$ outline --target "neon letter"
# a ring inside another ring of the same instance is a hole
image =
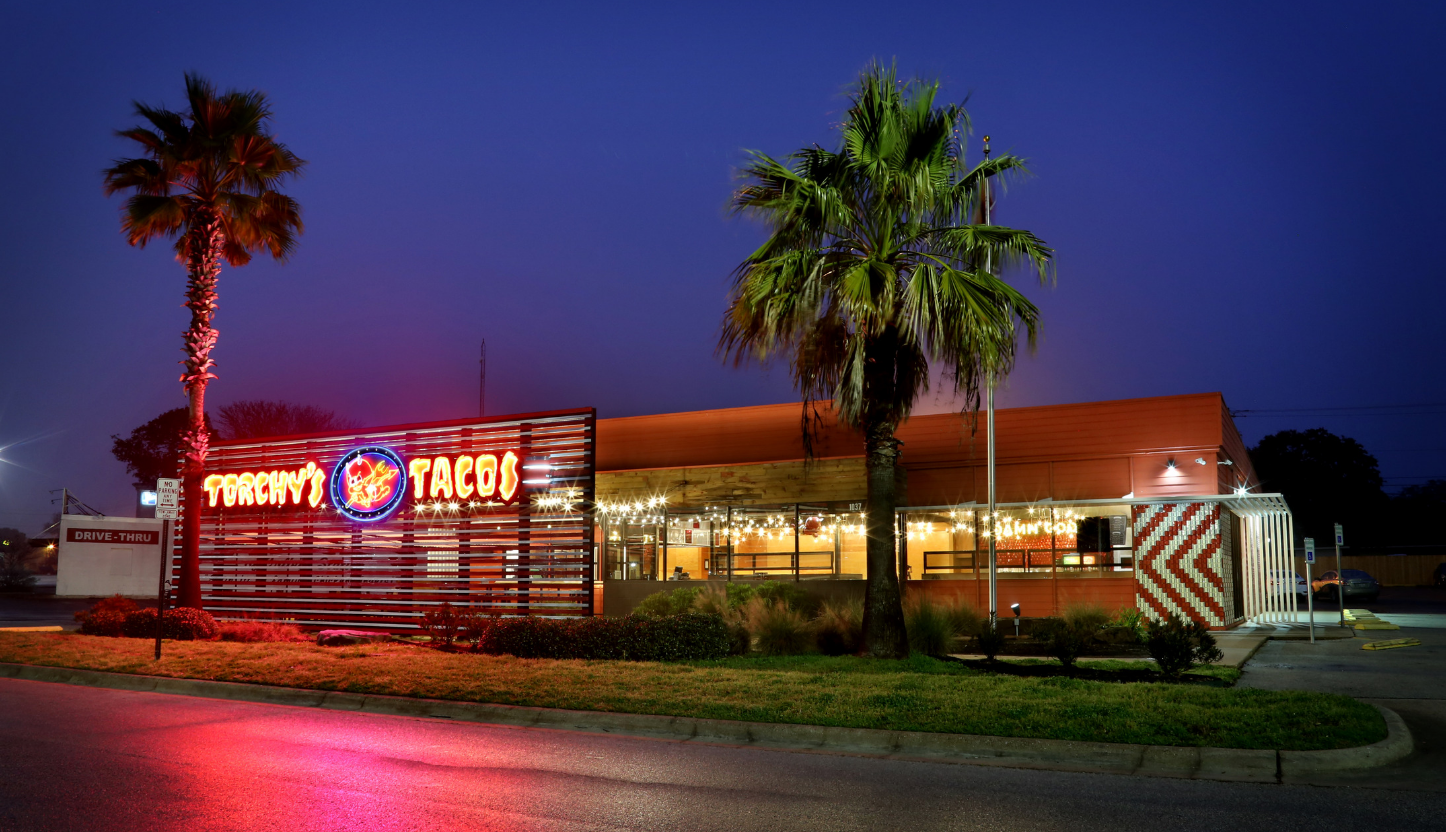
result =
[[[218,497],[218,491],[221,487],[224,480],[224,476],[213,474],[206,477],[203,487],[206,491],[208,495],[209,506],[214,507],[217,505]]]
[[[519,483],[518,468],[519,459],[515,453],[507,451],[502,458],[500,494],[504,502],[510,502],[517,495]]]
[[[239,487],[238,482],[238,478],[236,474],[225,474],[223,481],[223,499],[226,506],[230,507],[236,504],[237,496]]]
[[[479,498],[492,498],[496,492],[496,486],[498,461],[496,456],[491,454],[477,455],[475,463],[476,481],[476,490]]]
[[[454,481],[456,496],[460,499],[466,499],[474,493],[474,487],[466,479],[473,467],[474,461],[473,456],[461,455],[455,460],[455,472]]]
[[[446,456],[438,456],[432,463],[432,474],[429,491],[430,497],[436,499],[444,494],[449,499],[455,495],[452,485],[452,468],[451,461]]]
[[[242,472],[238,478],[238,504],[243,506],[252,505],[255,503],[253,488],[255,484],[255,475],[250,472]]]
[[[310,484],[310,491],[308,495],[308,502],[311,507],[316,507],[321,501],[324,491],[325,473],[317,469],[312,476]],[[309,463],[308,468],[312,467]]]
[[[286,472],[287,482],[287,488],[290,494],[291,503],[301,505],[301,495],[302,487],[308,480],[305,469],[301,469],[294,473],[290,472]]]
[[[258,505],[265,505],[269,503],[270,499],[269,487],[270,479],[266,472],[259,472],[254,475],[253,482],[253,487],[256,503]]]
[[[427,459],[413,459],[408,463],[409,475],[413,480],[414,484],[414,498],[419,500],[424,498],[424,477],[431,465],[431,461]]]

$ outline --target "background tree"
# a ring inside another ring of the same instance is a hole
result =
[[[32,552],[27,536],[21,531],[11,528],[0,528],[0,590],[12,591],[29,589],[35,582],[34,576],[27,567],[26,562]]]
[[[185,435],[190,426],[189,409],[182,407],[167,411],[131,431],[129,436],[112,435],[112,452],[116,459],[125,464],[137,487],[154,488],[156,479],[163,477],[171,478],[178,475],[182,450],[185,446]],[[204,420],[208,431],[208,440],[218,438],[208,414]]]
[[[1417,547],[1424,546],[1441,546],[1446,537],[1442,530],[1446,520],[1446,480],[1435,479],[1422,484],[1405,487],[1391,501],[1389,513],[1389,527],[1381,530],[1379,536],[1383,544]]]
[[[341,417],[332,411],[313,406],[276,401],[254,400],[241,400],[221,408],[217,420],[226,439],[244,439],[306,434],[357,427],[358,423],[353,420]]]
[[[1295,517],[1295,531],[1298,538],[1313,537],[1319,542],[1334,540],[1333,524],[1341,521],[1347,528],[1349,538],[1359,545],[1374,543],[1379,539],[1379,525],[1388,503],[1377,461],[1357,440],[1331,433],[1322,427],[1303,431],[1285,430],[1268,435],[1249,451],[1264,492],[1278,491],[1284,495]]]
[[[1016,264],[1033,268],[1042,282],[1049,278],[1051,250],[1030,232],[974,222],[988,177],[1023,171],[1024,161],[1007,153],[969,168],[958,136],[970,127],[963,104],[936,106],[937,82],[900,83],[893,68],[867,67],[851,95],[838,151],[807,147],[779,161],[755,151],[733,200],[734,210],[763,220],[769,238],[736,269],[719,349],[738,363],[786,356],[808,415],[809,402],[832,399],[838,419],[863,433],[867,469],[865,647],[874,656],[905,656],[908,652],[895,559],[896,468],[901,446],[893,433],[928,386],[931,363],[943,369],[974,409],[984,384],[1001,378],[1012,369],[1020,327],[1034,344],[1039,310],[997,273]]]
[[[211,324],[217,303],[216,286],[223,259],[234,267],[245,265],[255,252],[266,252],[279,261],[288,258],[302,229],[299,204],[276,189],[289,177],[298,173],[305,163],[274,138],[269,127],[272,112],[264,94],[257,91],[218,91],[210,82],[193,73],[185,76],[187,110],[178,112],[134,102],[135,114],[149,124],[117,132],[141,146],[142,157],[119,160],[104,173],[105,193],[132,192],[122,211],[122,227],[130,245],[143,247],[154,239],[176,237],[176,255],[187,271],[186,307],[191,311],[191,324],[184,336],[183,385],[189,397],[189,423],[184,436],[183,490],[187,506],[201,504],[201,485],[211,431],[205,422],[204,397],[214,364],[210,356],[218,334]],[[183,518],[178,604],[198,608],[201,603],[199,572],[199,512],[187,512]]]

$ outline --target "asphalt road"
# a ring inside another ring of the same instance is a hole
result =
[[[729,830],[1079,830],[1439,830],[1446,826],[1446,802],[1440,794],[1367,789],[1331,793],[1315,787],[1250,785],[1035,771],[733,748],[261,705],[0,679],[0,830],[248,830]]]
[[[1277,690],[1311,690],[1349,695],[1395,710],[1405,720],[1417,744],[1413,755],[1400,763],[1349,777],[1315,779],[1321,784],[1431,790],[1442,793],[1446,803],[1446,629],[1406,628],[1395,631],[1357,631],[1352,639],[1310,642],[1302,640],[1271,640],[1245,666],[1238,686]],[[1412,637],[1422,642],[1419,646],[1376,651],[1362,650],[1366,642]],[[1446,830],[1446,814],[1440,826]]]

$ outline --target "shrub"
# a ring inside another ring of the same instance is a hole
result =
[[[584,659],[613,659],[643,661],[672,661],[722,658],[730,653],[729,627],[720,616],[687,613],[675,616],[655,617],[629,615],[621,618],[547,619],[532,616],[492,619],[483,627],[478,644],[479,653],[509,654],[519,658]]]
[[[1036,638],[1048,644],[1051,654],[1067,668],[1073,668],[1077,658],[1098,640],[1100,631],[1110,619],[1104,609],[1095,604],[1076,604],[1066,607],[1061,617],[1044,619],[1036,628]]]
[[[98,601],[87,610],[77,611],[73,616],[80,624],[81,634],[118,637],[123,634],[125,619],[128,614],[137,610],[137,603],[118,594]]]
[[[677,588],[671,591],[658,592],[645,598],[633,611],[634,615],[654,616],[652,617],[684,614],[692,610],[698,598],[703,592],[703,588],[699,586]]]
[[[433,646],[449,649],[467,624],[466,617],[469,613],[461,613],[449,603],[445,603],[424,613],[420,622],[420,627],[423,634],[428,636]]]
[[[210,614],[202,610],[184,607],[166,610],[162,619],[162,637],[176,640],[207,640],[215,638],[218,632],[218,625]],[[124,618],[123,635],[135,638],[153,638],[156,633],[156,608],[143,608],[129,613]]]
[[[823,604],[818,617],[814,623],[815,644],[821,653],[832,656],[856,654],[862,647],[862,624],[863,606],[860,600],[852,599],[844,602],[827,602]]]
[[[907,597],[904,603],[904,617],[910,649],[932,656],[945,655],[950,652],[956,635],[955,624],[945,608],[932,600],[921,595]]]
[[[217,622],[218,634],[221,641],[245,643],[295,642],[308,642],[312,640],[295,625],[261,621],[244,620],[246,621]]]
[[[749,603],[747,610],[747,629],[759,651],[766,655],[795,655],[807,652],[813,645],[813,632],[809,620],[800,612],[791,608],[782,600],[770,600],[756,595]]]
[[[781,603],[789,609],[803,614],[810,618],[819,606],[818,600],[794,582],[766,581],[757,585],[754,591],[754,596],[770,603]]]
[[[1006,640],[1006,635],[996,627],[990,627],[988,620],[982,620],[976,632],[976,644],[979,651],[990,661],[994,661],[998,654],[1002,650]]]
[[[1200,622],[1183,620],[1175,613],[1165,620],[1149,622],[1146,644],[1162,674],[1170,678],[1177,678],[1196,663],[1210,663],[1219,660],[1222,655],[1208,629]]]

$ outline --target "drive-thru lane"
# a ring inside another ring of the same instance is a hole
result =
[[[1255,785],[1032,771],[735,748],[361,714],[98,689],[16,680],[0,682],[0,830],[553,830],[590,829],[690,830],[991,829],[1146,830],[1297,829],[1441,829],[1444,803],[1440,794],[1357,790],[1346,800],[1325,800],[1315,787]]]

